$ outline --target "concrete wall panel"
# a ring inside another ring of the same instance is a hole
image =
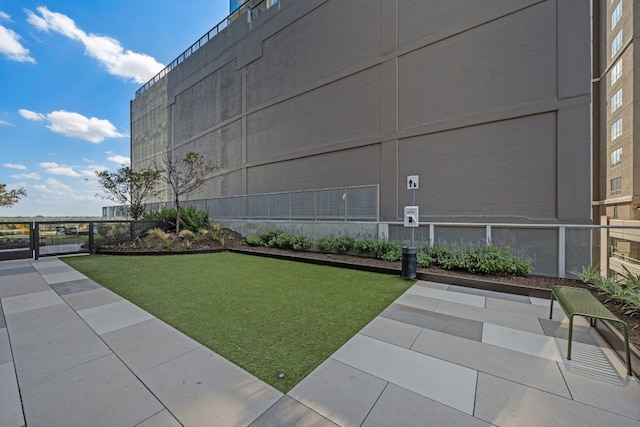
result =
[[[401,46],[420,38],[424,39],[423,44],[429,44],[488,22],[541,2],[541,0],[505,0],[483,1],[455,0],[438,1],[410,0],[397,0],[398,8],[398,38]]]
[[[369,185],[376,182],[380,174],[380,145],[372,145],[356,149],[333,152],[322,155],[301,158],[288,161],[268,164],[249,168],[247,172],[248,194],[256,194],[270,192],[305,190],[346,186]]]
[[[263,42],[262,57],[247,66],[247,80],[248,84],[247,105],[250,110],[263,102],[293,90],[303,90],[313,82],[378,55],[380,48],[380,5],[379,1],[361,0],[326,2],[311,13],[302,17]]]
[[[187,152],[195,152],[202,153],[208,161],[212,161],[227,169],[232,169],[242,167],[241,147],[242,129],[240,119],[228,125],[205,134],[182,145],[174,151],[179,158],[183,158]]]
[[[177,95],[174,107],[175,115],[175,137],[177,141],[181,141],[207,129],[218,123],[237,115],[241,112],[242,102],[241,77],[235,66],[235,62],[231,62],[208,76],[183,92]]]
[[[420,204],[420,217],[461,220],[478,219],[492,216],[498,211],[502,216],[525,220],[530,218],[551,219],[556,218],[556,161],[555,114],[549,113],[540,115],[482,125],[412,138],[399,141],[399,177],[414,174],[420,175],[420,187],[416,192],[416,201]],[[406,189],[406,180],[400,180],[398,218],[404,205],[411,205],[411,192]]]
[[[247,117],[247,161],[261,161],[278,155],[291,155],[315,148],[346,141],[378,136],[380,132],[380,71],[378,66],[345,78],[256,112]]]
[[[409,53],[399,58],[399,121],[400,129],[476,115],[490,111],[503,110],[523,104],[531,104],[555,98],[556,90],[556,24],[554,14],[555,6],[554,2],[546,2],[478,27],[436,44]]]

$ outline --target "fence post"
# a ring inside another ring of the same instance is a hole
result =
[[[89,239],[88,243],[89,247],[89,251],[90,255],[95,253],[94,240],[94,225],[93,221],[89,221]]]
[[[430,247],[433,247],[435,242],[434,243],[435,237],[435,226],[432,222],[430,225],[429,223],[429,241]]]
[[[487,247],[492,245],[491,225],[486,225],[486,234],[485,239]]]
[[[560,226],[558,230],[559,231],[558,240],[558,278],[565,278],[566,249],[565,238],[566,229],[564,226]]]
[[[39,257],[39,246],[40,248],[39,240],[40,242],[39,235],[39,224],[36,222],[32,222],[33,230],[32,234],[34,242],[33,249],[34,247],[33,254],[33,259],[37,261]]]
[[[601,216],[601,220],[600,223],[602,227],[600,229],[600,270],[601,276],[605,278],[608,277],[609,269],[609,220],[607,216]]]

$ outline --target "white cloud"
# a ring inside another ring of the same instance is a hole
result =
[[[51,162],[43,162],[38,165],[46,170],[44,172],[55,175],[59,175],[73,177],[77,177],[81,176],[70,167],[65,165],[61,165],[57,163]]]
[[[130,51],[123,48],[118,40],[110,37],[97,35],[92,33],[88,34],[76,26],[75,22],[67,16],[59,13],[49,11],[46,7],[37,7],[39,15],[27,9],[28,22],[41,31],[53,31],[71,39],[81,42],[84,46],[86,54],[96,59],[105,66],[109,73],[137,83],[145,83],[163,69],[164,65],[158,62],[151,56]]]
[[[126,156],[119,155],[111,153],[107,153],[111,155],[106,159],[118,165],[119,166],[124,164],[125,165],[129,165],[130,163],[130,158]]]
[[[17,174],[11,175],[12,178],[17,179],[24,179],[22,178],[29,179],[38,180],[40,179],[40,175],[38,173],[32,172],[34,173],[29,173]]]
[[[26,170],[27,168],[26,166],[19,164],[4,163],[2,166],[8,168],[22,170]]]
[[[46,120],[50,123],[47,127],[52,131],[56,133],[85,140],[94,143],[100,143],[106,138],[115,138],[124,137],[125,135],[118,132],[116,128],[109,120],[93,117],[89,118],[78,113],[61,110],[52,112],[45,115],[43,114],[24,109],[20,109],[19,114],[26,119],[35,121]]]
[[[8,122],[1,119],[0,120],[0,126],[12,126],[12,124]]]
[[[12,30],[0,25],[0,53],[13,61],[35,63],[35,59],[30,55],[30,51],[22,45],[20,41],[21,37]],[[0,10],[0,19],[5,20],[10,20],[10,16]]]
[[[100,171],[108,169],[107,167],[100,165],[89,165],[85,169],[81,171],[81,175],[86,178],[92,179],[96,178],[96,171]]]
[[[30,120],[38,121],[46,119],[45,118],[45,116],[40,113],[38,113],[28,110],[24,109],[21,109],[17,112],[24,118]]]
[[[58,195],[63,196],[67,196],[69,191],[71,190],[71,187],[53,178],[49,178],[42,184],[32,186],[39,191],[44,193]]]

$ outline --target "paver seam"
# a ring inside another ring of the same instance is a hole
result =
[[[13,372],[16,380],[16,384],[18,391],[18,396],[20,401],[20,405],[22,413],[22,420],[26,423],[24,404],[20,382],[18,381],[18,377],[17,370],[14,358],[13,347],[11,340],[11,335],[9,332],[9,327],[6,321],[6,316],[3,309],[0,314],[2,314],[4,323],[7,330],[7,338],[9,345],[9,349],[11,357],[11,362],[13,366]],[[0,307],[2,303],[2,298],[0,298]]]
[[[150,419],[154,417],[159,414],[165,410],[167,410],[167,412],[169,412],[176,421],[179,424],[184,427],[184,424],[178,420],[166,407],[163,409],[161,409],[157,412],[153,414],[147,418],[134,425],[133,427],[136,427],[144,423]]]
[[[385,385],[377,398],[365,416],[363,420],[360,425],[364,425],[373,410],[380,400],[385,391],[388,387],[390,383],[390,382],[387,381]],[[401,386],[395,385],[399,387]]]
[[[265,413],[270,409],[279,403],[285,396],[293,400],[306,408],[310,411],[316,414],[322,418],[334,424],[338,425],[336,422],[320,413],[313,408],[310,407],[304,403],[297,399],[287,393],[288,394],[285,394],[272,405],[265,411],[264,410],[263,414]],[[256,419],[252,421],[252,423],[259,419],[262,414],[261,415],[256,418]]]

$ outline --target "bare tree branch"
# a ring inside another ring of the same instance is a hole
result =
[[[171,156],[167,156],[164,160],[164,180],[171,189],[173,193],[177,216],[176,221],[176,233],[180,232],[180,200],[182,196],[187,196],[192,194],[206,184],[213,174],[220,167],[215,163],[207,161],[202,155],[196,152],[188,152],[182,160],[174,160]]]
[[[14,189],[9,191],[6,190],[6,184],[0,182],[0,207],[10,207],[15,204],[19,201],[21,197],[26,197],[27,195],[25,188]]]

